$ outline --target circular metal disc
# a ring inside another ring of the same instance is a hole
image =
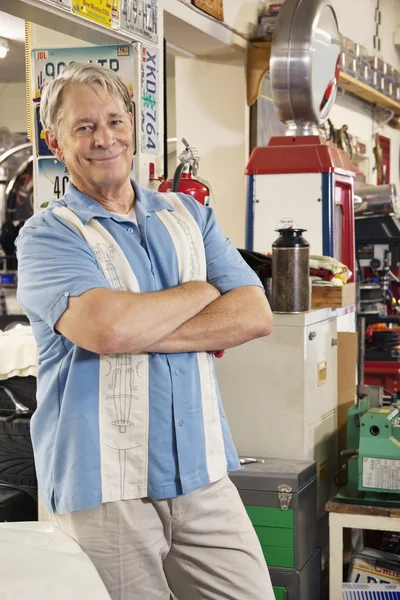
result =
[[[286,0],[279,14],[277,25],[274,34],[270,64],[270,73],[272,97],[279,117],[283,122],[294,121],[298,127],[306,129],[316,125],[321,125],[327,118],[335,100],[339,71],[340,37],[336,15],[328,0]]]

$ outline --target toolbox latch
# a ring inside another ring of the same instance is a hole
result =
[[[292,491],[292,487],[288,486],[287,484],[283,484],[283,485],[278,486],[278,496],[280,504],[282,510],[288,510],[293,494],[291,493]]]

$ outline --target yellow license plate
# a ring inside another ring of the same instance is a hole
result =
[[[119,0],[73,0],[72,8],[74,12],[86,18],[111,28],[118,29],[119,27]]]

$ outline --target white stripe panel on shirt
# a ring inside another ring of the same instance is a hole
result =
[[[157,211],[157,215],[166,227],[171,237],[174,244],[178,263],[179,277],[180,283],[198,280],[205,281],[207,276],[206,267],[206,261],[203,237],[199,227],[197,223],[193,217],[176,194],[172,193],[161,196],[172,205],[175,210],[174,212],[166,210]]]
[[[147,497],[149,396],[148,355],[120,354],[100,355],[99,382],[99,423],[102,502]],[[140,292],[139,284],[125,256],[113,237],[97,220],[93,219],[85,226],[73,211],[65,207],[56,207],[53,212],[75,228],[82,236],[95,254],[105,276],[114,290]]]
[[[157,215],[162,221],[169,233],[174,244],[178,262],[180,284],[186,281],[198,280],[205,281],[207,277],[206,261],[203,237],[198,224],[178,196],[173,192],[162,197],[174,207],[175,213],[167,210],[157,211]],[[197,353],[197,358],[200,380],[207,469],[211,482],[218,481],[226,472],[227,467],[225,449],[219,411],[213,363],[212,357],[205,352]]]
[[[197,360],[199,369],[201,389],[203,419],[204,427],[207,468],[211,484],[223,477],[227,470],[227,466],[224,442],[218,404],[212,357],[206,353],[202,352],[197,354]]]

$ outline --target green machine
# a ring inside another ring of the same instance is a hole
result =
[[[400,401],[384,406],[371,407],[370,397],[364,396],[348,411],[347,430],[347,443],[348,449],[341,453],[349,458],[347,465],[348,481],[346,485],[342,487],[335,499],[350,502],[385,505],[400,506]]]

